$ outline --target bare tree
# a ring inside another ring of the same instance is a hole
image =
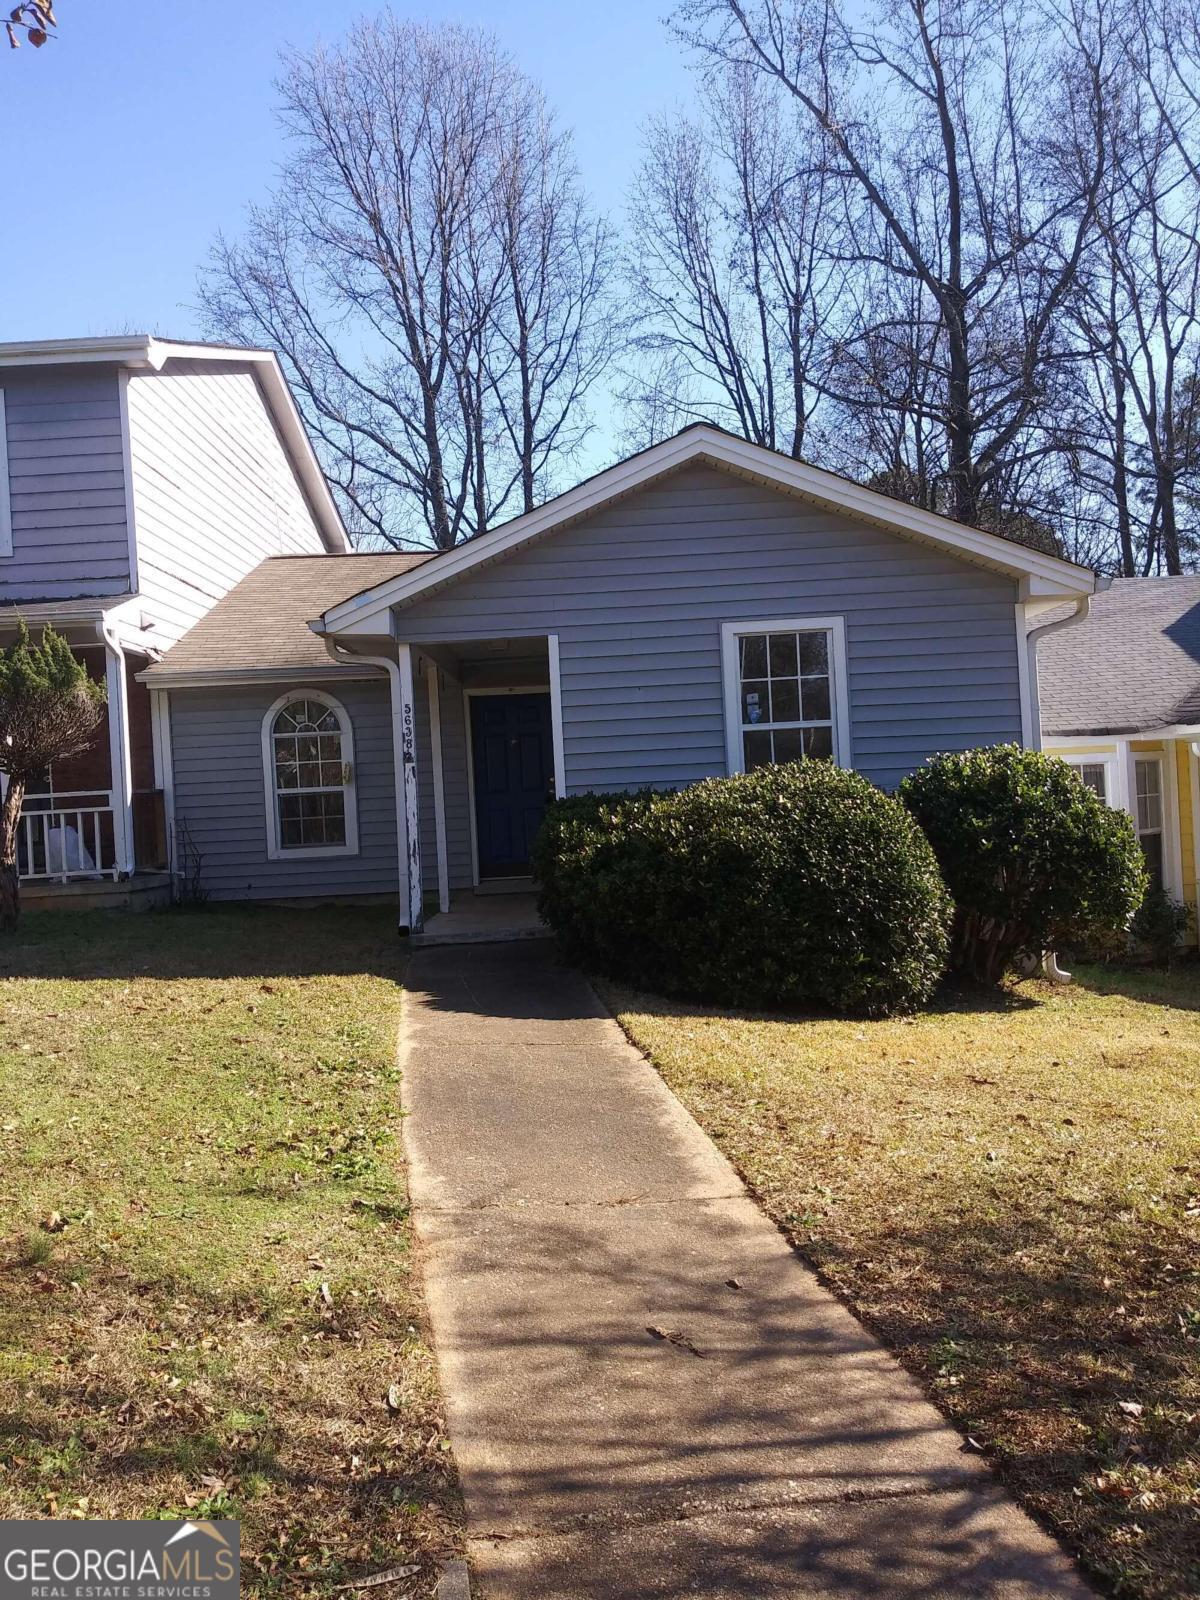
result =
[[[608,227],[591,214],[581,190],[569,140],[555,125],[541,96],[530,94],[517,109],[504,150],[492,221],[502,260],[501,313],[495,321],[489,377],[504,433],[515,459],[521,508],[530,511],[556,460],[573,456],[588,429],[583,405],[592,383],[601,375],[622,338],[619,320],[605,293],[614,253]]]
[[[344,47],[289,57],[281,89],[291,151],[273,202],[252,212],[243,240],[218,239],[200,294],[210,332],[277,348],[289,371],[333,482],[357,531],[398,545],[431,542],[444,549],[533,504],[588,431],[583,400],[611,350],[602,323],[610,247],[606,229],[588,213],[567,136],[557,129],[540,93],[483,32],[405,24],[386,13],[355,31]]]
[[[975,523],[1027,452],[1046,453],[1053,443],[1027,434],[1068,352],[1058,340],[1057,323],[1095,225],[1095,206],[1108,163],[1102,107],[1112,69],[1109,0],[1043,0],[1015,11],[1006,0],[896,0],[863,22],[838,0],[686,0],[678,14],[681,31],[711,59],[751,69],[783,87],[825,142],[832,177],[857,198],[853,260],[862,273],[916,284],[936,314],[936,340],[917,342],[936,379],[934,401],[946,449],[940,504],[952,515]],[[881,329],[868,323],[857,336],[877,346]]]
[[[653,419],[649,437],[700,417],[718,420],[757,443],[798,456],[804,451],[819,400],[821,370],[831,343],[829,323],[836,302],[838,268],[832,244],[841,202],[813,141],[775,89],[748,68],[735,66],[709,76],[697,98],[699,117],[659,117],[648,126],[644,162],[636,181],[630,221],[632,291],[640,313],[635,348],[638,359],[625,396],[642,419]]]
[[[1172,87],[1179,59],[1173,49],[1155,49],[1145,13],[1133,11],[1138,22],[1126,58],[1132,69],[1105,102],[1111,165],[1098,205],[1098,233],[1070,301],[1085,359],[1077,416],[1068,430],[1080,475],[1115,522],[1119,570],[1128,575],[1156,570],[1181,573],[1186,536],[1180,532],[1180,486],[1194,470],[1190,394],[1200,352],[1200,187],[1195,174],[1197,120]]]

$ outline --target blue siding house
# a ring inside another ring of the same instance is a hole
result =
[[[372,893],[398,894],[400,927],[413,931],[459,896],[529,887],[529,845],[549,797],[591,790],[679,785],[772,761],[822,757],[855,767],[888,788],[935,752],[1011,740],[1038,742],[1036,679],[1026,630],[1039,611],[1085,602],[1096,586],[1090,570],[913,507],[700,424],[610,468],[530,513],[444,554],[283,555],[263,561],[141,676],[162,708],[174,835],[187,834],[209,893],[221,898],[314,898]]]

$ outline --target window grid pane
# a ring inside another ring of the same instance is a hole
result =
[[[272,732],[272,749],[280,848],[296,849],[344,846],[347,842],[345,791],[348,780],[343,761],[341,721],[335,711],[319,702],[301,699],[289,703],[277,714]]]
[[[1103,801],[1107,801],[1106,767],[1104,763],[1095,763],[1083,762],[1076,766],[1077,774],[1084,785]]]
[[[743,766],[747,772],[765,764],[806,758],[831,759],[833,754],[832,709],[828,635],[823,629],[806,631],[739,635],[740,701],[743,736]]]
[[[1135,764],[1137,824],[1139,832],[1160,832],[1162,827],[1161,769],[1158,760],[1136,760]]]

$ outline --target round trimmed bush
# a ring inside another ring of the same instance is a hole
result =
[[[582,796],[552,805],[534,850],[541,911],[573,959],[609,975],[666,993],[744,1008],[819,1002],[875,1016],[910,1009],[927,1000],[945,969],[951,906],[928,843],[904,808],[859,775],[820,761],[763,767],[751,774],[707,780],[680,792]]]
[[[1130,817],[1103,803],[1063,760],[1013,744],[938,756],[902,782],[898,794],[929,838],[956,907],[952,960],[955,967],[987,982],[998,982],[1022,951],[1037,954],[1069,945],[1098,942],[1125,931],[1147,887],[1145,864]]]

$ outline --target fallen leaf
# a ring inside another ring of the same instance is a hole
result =
[[[664,1329],[654,1325],[647,1325],[646,1331],[659,1340],[667,1342],[687,1351],[698,1358],[706,1358],[703,1352],[697,1349],[690,1339],[677,1330]]]
[[[398,1581],[414,1575],[420,1570],[418,1564],[392,1567],[351,1581],[341,1586],[339,1592],[367,1588]]]

